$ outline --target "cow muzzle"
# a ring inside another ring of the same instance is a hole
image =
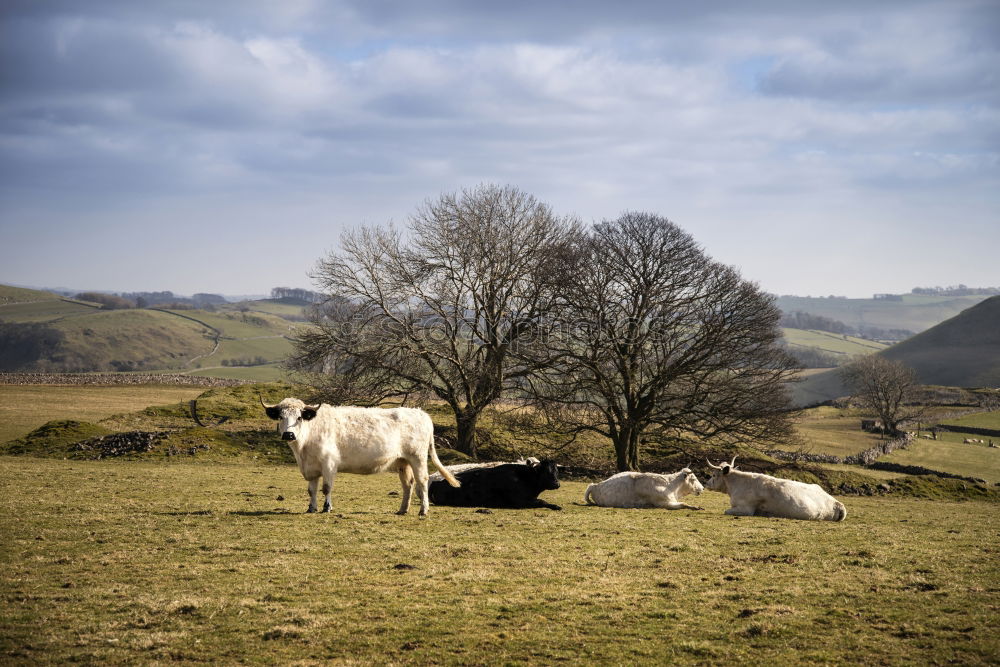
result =
[[[281,438],[284,441],[292,441],[296,439],[296,437],[294,433],[290,431],[286,431],[282,433]]]

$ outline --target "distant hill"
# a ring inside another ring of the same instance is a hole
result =
[[[899,329],[920,333],[958,314],[968,308],[991,297],[980,295],[958,296],[939,295],[907,294],[884,298],[861,299],[779,296],[775,304],[785,313],[804,312],[838,321],[858,330],[873,328],[886,330]]]
[[[887,358],[901,361],[914,369],[922,383],[949,386],[980,387],[1000,387],[1000,296],[993,296],[939,325],[889,348],[882,353]]]
[[[15,287],[6,285],[0,285],[0,305],[41,301],[57,300],[61,298],[59,295],[46,291]]]
[[[890,359],[901,361],[915,370],[921,383],[929,385],[1000,388],[1000,295],[985,299],[944,322],[879,353]],[[796,405],[809,405],[845,395],[847,391],[840,379],[838,371],[834,370],[813,375],[791,387]]]
[[[278,366],[292,350],[291,335],[294,327],[303,325],[290,320],[301,318],[301,308],[265,301],[257,311],[253,301],[214,311],[191,309],[161,309],[157,308],[106,310],[95,304],[60,297],[51,293],[0,286],[0,371],[31,372],[170,371],[212,376],[266,380],[281,379],[286,373]]]

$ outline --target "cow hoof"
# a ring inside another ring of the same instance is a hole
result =
[[[306,513],[316,513],[317,511],[318,510],[314,507],[310,506],[311,507],[307,508]]]
[[[331,512],[332,508],[332,506],[330,505],[325,505],[322,510],[323,513],[327,513]]]

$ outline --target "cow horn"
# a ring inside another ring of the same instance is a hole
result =
[[[730,468],[734,468],[735,461],[737,456],[735,454],[729,464]]]
[[[258,391],[258,397],[260,402],[262,406],[266,409],[277,407],[278,404],[270,405],[266,404],[263,400],[261,395]]]
[[[706,462],[711,469],[720,470],[722,466],[719,466],[712,464],[708,458],[706,458]]]
[[[305,408],[310,410],[317,411],[318,411],[322,404],[316,404],[314,405],[306,405]]]

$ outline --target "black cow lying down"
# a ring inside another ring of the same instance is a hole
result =
[[[468,469],[455,475],[462,485],[458,488],[452,487],[443,480],[432,482],[429,487],[429,496],[432,504],[465,507],[510,508],[516,509],[542,507],[561,511],[560,506],[540,500],[538,496],[542,491],[560,488],[556,462],[544,460],[536,464],[505,464],[493,467]]]

